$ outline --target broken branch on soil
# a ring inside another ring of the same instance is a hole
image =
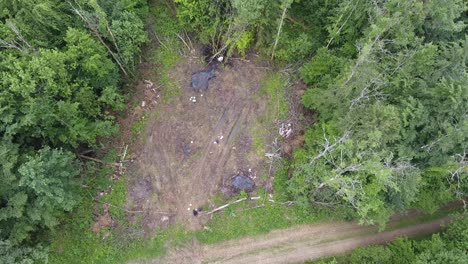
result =
[[[192,50],[185,40],[184,39],[183,37],[176,33],[174,34],[182,41],[189,51],[190,54],[192,51]]]
[[[159,44],[165,48],[166,50],[170,50],[159,38],[156,33],[154,35],[156,39],[159,43]]]
[[[120,163],[116,163],[106,162],[102,160],[79,154],[77,154],[78,157],[89,160],[103,164],[116,166],[120,166],[122,164]]]
[[[128,145],[126,145],[124,149],[124,151],[121,157],[122,157],[121,160],[121,162],[124,161],[127,153],[128,147]]]
[[[246,59],[240,58],[232,57],[229,59],[233,60],[237,60],[246,62],[250,62],[251,61]],[[267,67],[257,67],[260,68],[269,68]]]
[[[219,207],[216,208],[211,211],[204,213],[207,215],[209,215],[220,211],[232,205],[239,203],[243,201],[250,200],[260,200],[261,198],[262,197],[258,196],[257,197],[243,198],[237,200],[231,203],[228,203]],[[272,199],[268,199],[269,202],[275,204],[290,206],[296,203],[294,202],[296,201],[277,202],[276,202]],[[249,208],[250,209],[260,208],[265,206],[265,204],[262,204]]]
[[[211,211],[206,213],[207,215],[212,214],[218,211],[220,211],[226,208],[231,205],[247,200],[247,198],[242,198],[240,199],[239,199],[231,203],[229,203],[214,209]]]
[[[281,155],[278,153],[265,153],[265,156],[269,158],[276,158],[281,159]]]

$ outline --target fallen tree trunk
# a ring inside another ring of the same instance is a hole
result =
[[[208,215],[221,211],[226,208],[232,205],[239,203],[243,201],[250,200],[260,200],[261,198],[262,197],[258,196],[257,197],[243,198],[237,200],[233,202],[225,204],[210,211],[205,213],[205,215]],[[272,199],[268,199],[269,202],[275,204],[290,206],[296,203],[294,202],[296,201],[277,202],[276,202]],[[259,208],[264,207],[264,204],[261,204],[249,209]]]

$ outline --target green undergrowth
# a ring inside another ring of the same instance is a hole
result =
[[[177,226],[155,233],[154,237],[150,239],[145,238],[143,229],[137,224],[130,223],[124,210],[127,196],[126,177],[122,176],[114,181],[107,176],[112,173],[112,169],[107,167],[93,168],[90,163],[88,174],[89,180],[85,188],[81,192],[82,204],[64,219],[62,225],[51,232],[50,237],[50,263],[123,263],[132,259],[156,257],[164,255],[166,246],[177,247],[189,238],[189,234],[184,228]],[[92,230],[95,220],[94,212],[103,212],[103,206],[106,202],[110,204],[109,211],[116,224],[115,228],[104,227],[96,234]],[[114,162],[116,158],[116,151],[111,151],[102,159],[107,162]],[[112,187],[112,192],[101,196],[99,192],[107,189]],[[100,199],[98,203],[93,199]]]
[[[260,156],[264,156],[266,149],[266,145],[270,143],[265,141],[271,131],[277,131],[277,123],[286,119],[288,115],[289,105],[284,87],[286,79],[279,73],[270,73],[265,79],[261,81],[260,88],[260,92],[256,99],[259,102],[266,102],[265,110],[257,119],[256,124],[251,124],[252,146],[252,153],[249,154]]]
[[[109,230],[103,230],[97,234],[93,233],[91,230],[94,220],[93,211],[103,212],[102,205],[106,202],[112,203],[115,206],[122,206],[125,201],[126,190],[123,177],[114,182],[107,176],[113,172],[111,168],[104,166],[100,168],[96,165],[92,163],[88,163],[86,173],[87,181],[85,186],[81,189],[81,202],[79,207],[63,219],[63,224],[51,232],[50,263],[78,263],[78,260],[84,263],[90,263],[105,262],[106,258],[110,261],[115,261],[115,256],[119,253],[119,249],[109,243],[112,239],[111,233],[106,240],[102,240],[103,234]],[[116,151],[111,151],[102,159],[106,162],[114,162],[116,158]],[[109,208],[111,213],[115,213],[117,218],[122,218],[121,212],[116,208]],[[111,194],[100,196],[99,193],[110,187],[114,189]],[[94,198],[99,199],[99,203],[95,202]]]
[[[264,118],[263,122],[267,124],[273,124],[279,121],[283,121],[287,118],[289,107],[288,101],[286,97],[286,92],[285,87],[286,81],[284,77],[279,73],[271,73],[266,79],[261,82],[260,89],[260,95],[266,103],[266,109]]]
[[[131,132],[136,136],[138,135],[145,130],[147,123],[149,119],[149,112],[145,112],[141,117],[140,119],[133,123],[132,127],[131,128]]]
[[[176,64],[180,61],[182,57],[180,52],[183,48],[180,40],[177,36],[182,30],[176,19],[172,16],[170,11],[166,9],[164,4],[160,3],[162,1],[156,1],[150,8],[154,20],[154,27],[153,29],[157,37],[157,47],[153,49],[153,63],[157,65],[156,69],[157,73],[158,82],[162,90],[162,100],[165,102],[169,102],[181,94],[181,84],[171,78],[170,72]]]

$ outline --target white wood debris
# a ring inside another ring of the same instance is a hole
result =
[[[287,138],[293,133],[292,126],[289,122],[288,124],[282,123],[279,129],[279,133],[282,137]]]

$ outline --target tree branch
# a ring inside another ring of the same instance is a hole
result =
[[[284,19],[286,14],[287,8],[287,6],[285,6],[283,10],[283,11],[280,22],[278,29],[277,35],[275,40],[272,52],[271,59],[272,61],[274,58],[275,54],[275,50],[277,46],[279,39],[281,31],[283,24]]]
[[[348,139],[351,134],[351,131],[347,131],[349,130],[345,131],[342,137],[335,141],[336,142],[330,145],[329,141],[326,137],[325,132],[324,133],[325,142],[323,145],[324,149],[317,155],[311,159],[310,164],[314,163],[317,160],[323,157],[329,152],[333,151],[333,150],[337,145],[341,144],[346,140]]]
[[[79,16],[91,31],[98,39],[101,43],[107,50],[119,67],[126,77],[128,74],[117,55],[115,54],[105,42],[96,26],[82,13],[82,11],[77,8],[69,1],[68,2],[71,7],[73,12]]]

